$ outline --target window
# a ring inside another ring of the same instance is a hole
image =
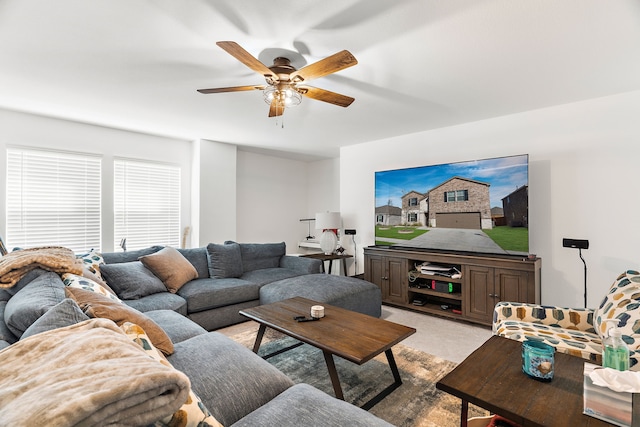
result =
[[[444,201],[447,202],[464,201],[468,201],[468,190],[458,190],[454,191],[448,191],[444,193]]]
[[[83,252],[93,248],[100,249],[101,245],[101,157],[87,154],[20,148],[7,148],[7,228],[6,245],[9,250],[16,247],[24,248],[50,245],[67,247],[76,252]]]
[[[384,221],[384,215],[380,214],[379,213],[376,217],[376,222],[379,223],[383,223]]]
[[[413,223],[417,222],[417,213],[413,212],[411,212],[407,214],[407,222],[409,223]]]
[[[408,202],[409,206],[417,206],[418,204],[418,199],[414,197],[413,198],[409,198]]]
[[[114,247],[119,247],[122,240],[126,238],[126,249],[138,249],[154,245],[162,245],[178,247],[180,240],[180,168],[177,166],[125,159],[115,159],[114,166]]]

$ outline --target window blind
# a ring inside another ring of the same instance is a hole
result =
[[[33,149],[7,148],[7,228],[6,245],[9,250],[16,247],[25,248],[37,246],[65,246],[77,252],[84,252],[93,248],[99,249],[101,245],[101,156]]]
[[[122,239],[126,238],[126,246],[128,250],[138,249],[154,245],[162,245],[178,247],[180,242],[180,168],[177,166],[125,159],[115,159],[114,166],[114,247],[119,248]]]

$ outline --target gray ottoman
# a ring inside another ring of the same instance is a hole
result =
[[[311,274],[275,281],[260,288],[260,305],[267,304],[298,296],[376,317],[381,317],[381,293],[380,288],[372,283],[356,278],[326,274]]]

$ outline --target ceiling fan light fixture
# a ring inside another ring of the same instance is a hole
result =
[[[292,88],[288,87],[281,89],[276,86],[270,85],[265,88],[263,92],[264,102],[270,105],[274,99],[278,100],[278,103],[287,107],[292,107],[296,106],[300,104],[302,100],[302,95]]]
[[[343,107],[348,107],[355,99],[350,97],[319,88],[307,86],[306,82],[332,74],[357,64],[356,58],[346,49],[309,65],[305,65],[299,70],[291,64],[291,60],[282,56],[277,56],[273,61],[273,66],[269,67],[255,57],[234,41],[217,41],[217,45],[252,70],[263,76],[267,85],[251,85],[204,89],[197,89],[198,92],[205,94],[246,91],[251,90],[262,90],[264,99],[269,106],[269,117],[281,116],[286,108],[300,105],[303,96],[316,100]]]

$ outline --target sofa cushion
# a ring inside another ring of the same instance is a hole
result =
[[[236,243],[223,244],[223,245],[211,243],[207,245],[207,250],[209,262],[209,277],[218,279],[225,278],[236,278],[241,276],[243,272],[243,266],[240,246]]]
[[[628,270],[618,276],[601,302],[594,315],[594,327],[600,338],[604,340],[607,335],[608,329],[614,326],[613,322],[604,322],[604,320],[611,319],[619,319],[618,328],[622,333],[624,339],[631,350],[636,350],[640,349],[640,272],[633,270]]]
[[[351,427],[392,427],[392,425],[368,412],[344,401],[335,398],[307,384],[301,383],[286,390],[275,398],[246,416],[232,426],[237,427],[270,426],[288,427],[311,426],[320,424],[324,427],[342,427],[347,425]]]
[[[301,275],[301,273],[292,269],[276,267],[277,268],[267,268],[250,271],[243,274],[240,278],[242,279],[261,286],[276,281]]]
[[[139,258],[143,265],[164,283],[169,292],[174,293],[182,286],[189,281],[198,278],[198,273],[195,268],[179,251],[172,247],[166,247],[161,250],[152,254],[146,255]]]
[[[13,295],[13,294],[9,292],[5,289],[4,288],[0,288],[0,302],[5,302],[9,300]]]
[[[196,279],[184,285],[177,293],[186,300],[189,313],[197,312],[227,305],[259,299],[259,286],[241,279],[227,278],[229,279]]]
[[[191,382],[192,390],[199,396],[215,418],[225,426],[229,426],[244,416],[265,404],[282,392],[293,385],[293,382],[276,368],[246,348],[220,333],[209,332],[176,344],[174,354],[168,357],[169,362],[177,369],[187,374]]]
[[[5,341],[11,343],[16,342],[17,338],[11,331],[7,326],[4,320],[4,314],[7,301],[0,301],[0,342]]]
[[[286,246],[284,242],[279,243],[241,243],[239,244],[241,252],[243,267],[243,271],[247,272],[260,269],[279,267],[281,258],[286,254]]]
[[[198,278],[209,278],[209,270],[207,250],[204,246],[199,248],[192,248],[186,249],[178,248],[178,250],[195,268],[198,273]]]
[[[66,298],[50,309],[24,331],[20,339],[24,339],[33,335],[55,329],[72,325],[90,319],[82,311],[73,299]]]
[[[116,293],[120,299],[127,300],[137,299],[151,294],[168,291],[162,281],[157,277],[139,261],[112,264],[106,264],[101,267],[101,272],[107,283]]]
[[[207,332],[204,328],[186,317],[171,310],[155,310],[144,313],[148,317],[161,327],[170,338],[174,344]]]
[[[69,298],[74,299],[78,305],[88,317],[109,319],[120,326],[125,322],[129,322],[137,324],[141,326],[151,338],[155,346],[165,354],[171,354],[174,350],[173,344],[168,336],[161,327],[148,317],[140,312],[121,303],[112,300],[102,295],[82,289],[66,287],[65,292]]]
[[[2,289],[4,290],[13,296],[19,292],[23,288],[34,280],[38,277],[44,274],[51,273],[41,268],[37,268],[27,272],[13,287]]]
[[[161,250],[163,246],[156,245],[151,247],[123,252],[105,252],[101,254],[106,264],[111,264],[136,261],[142,256],[151,254]]]
[[[121,301],[125,304],[143,313],[154,310],[171,310],[186,316],[187,314],[187,302],[183,297],[167,292],[162,292],[143,297],[138,299]]]
[[[45,272],[26,285],[9,300],[5,308],[4,319],[7,326],[16,337],[20,337],[24,331],[49,309],[57,304],[65,298],[64,286],[61,280],[57,274],[52,272]]]

